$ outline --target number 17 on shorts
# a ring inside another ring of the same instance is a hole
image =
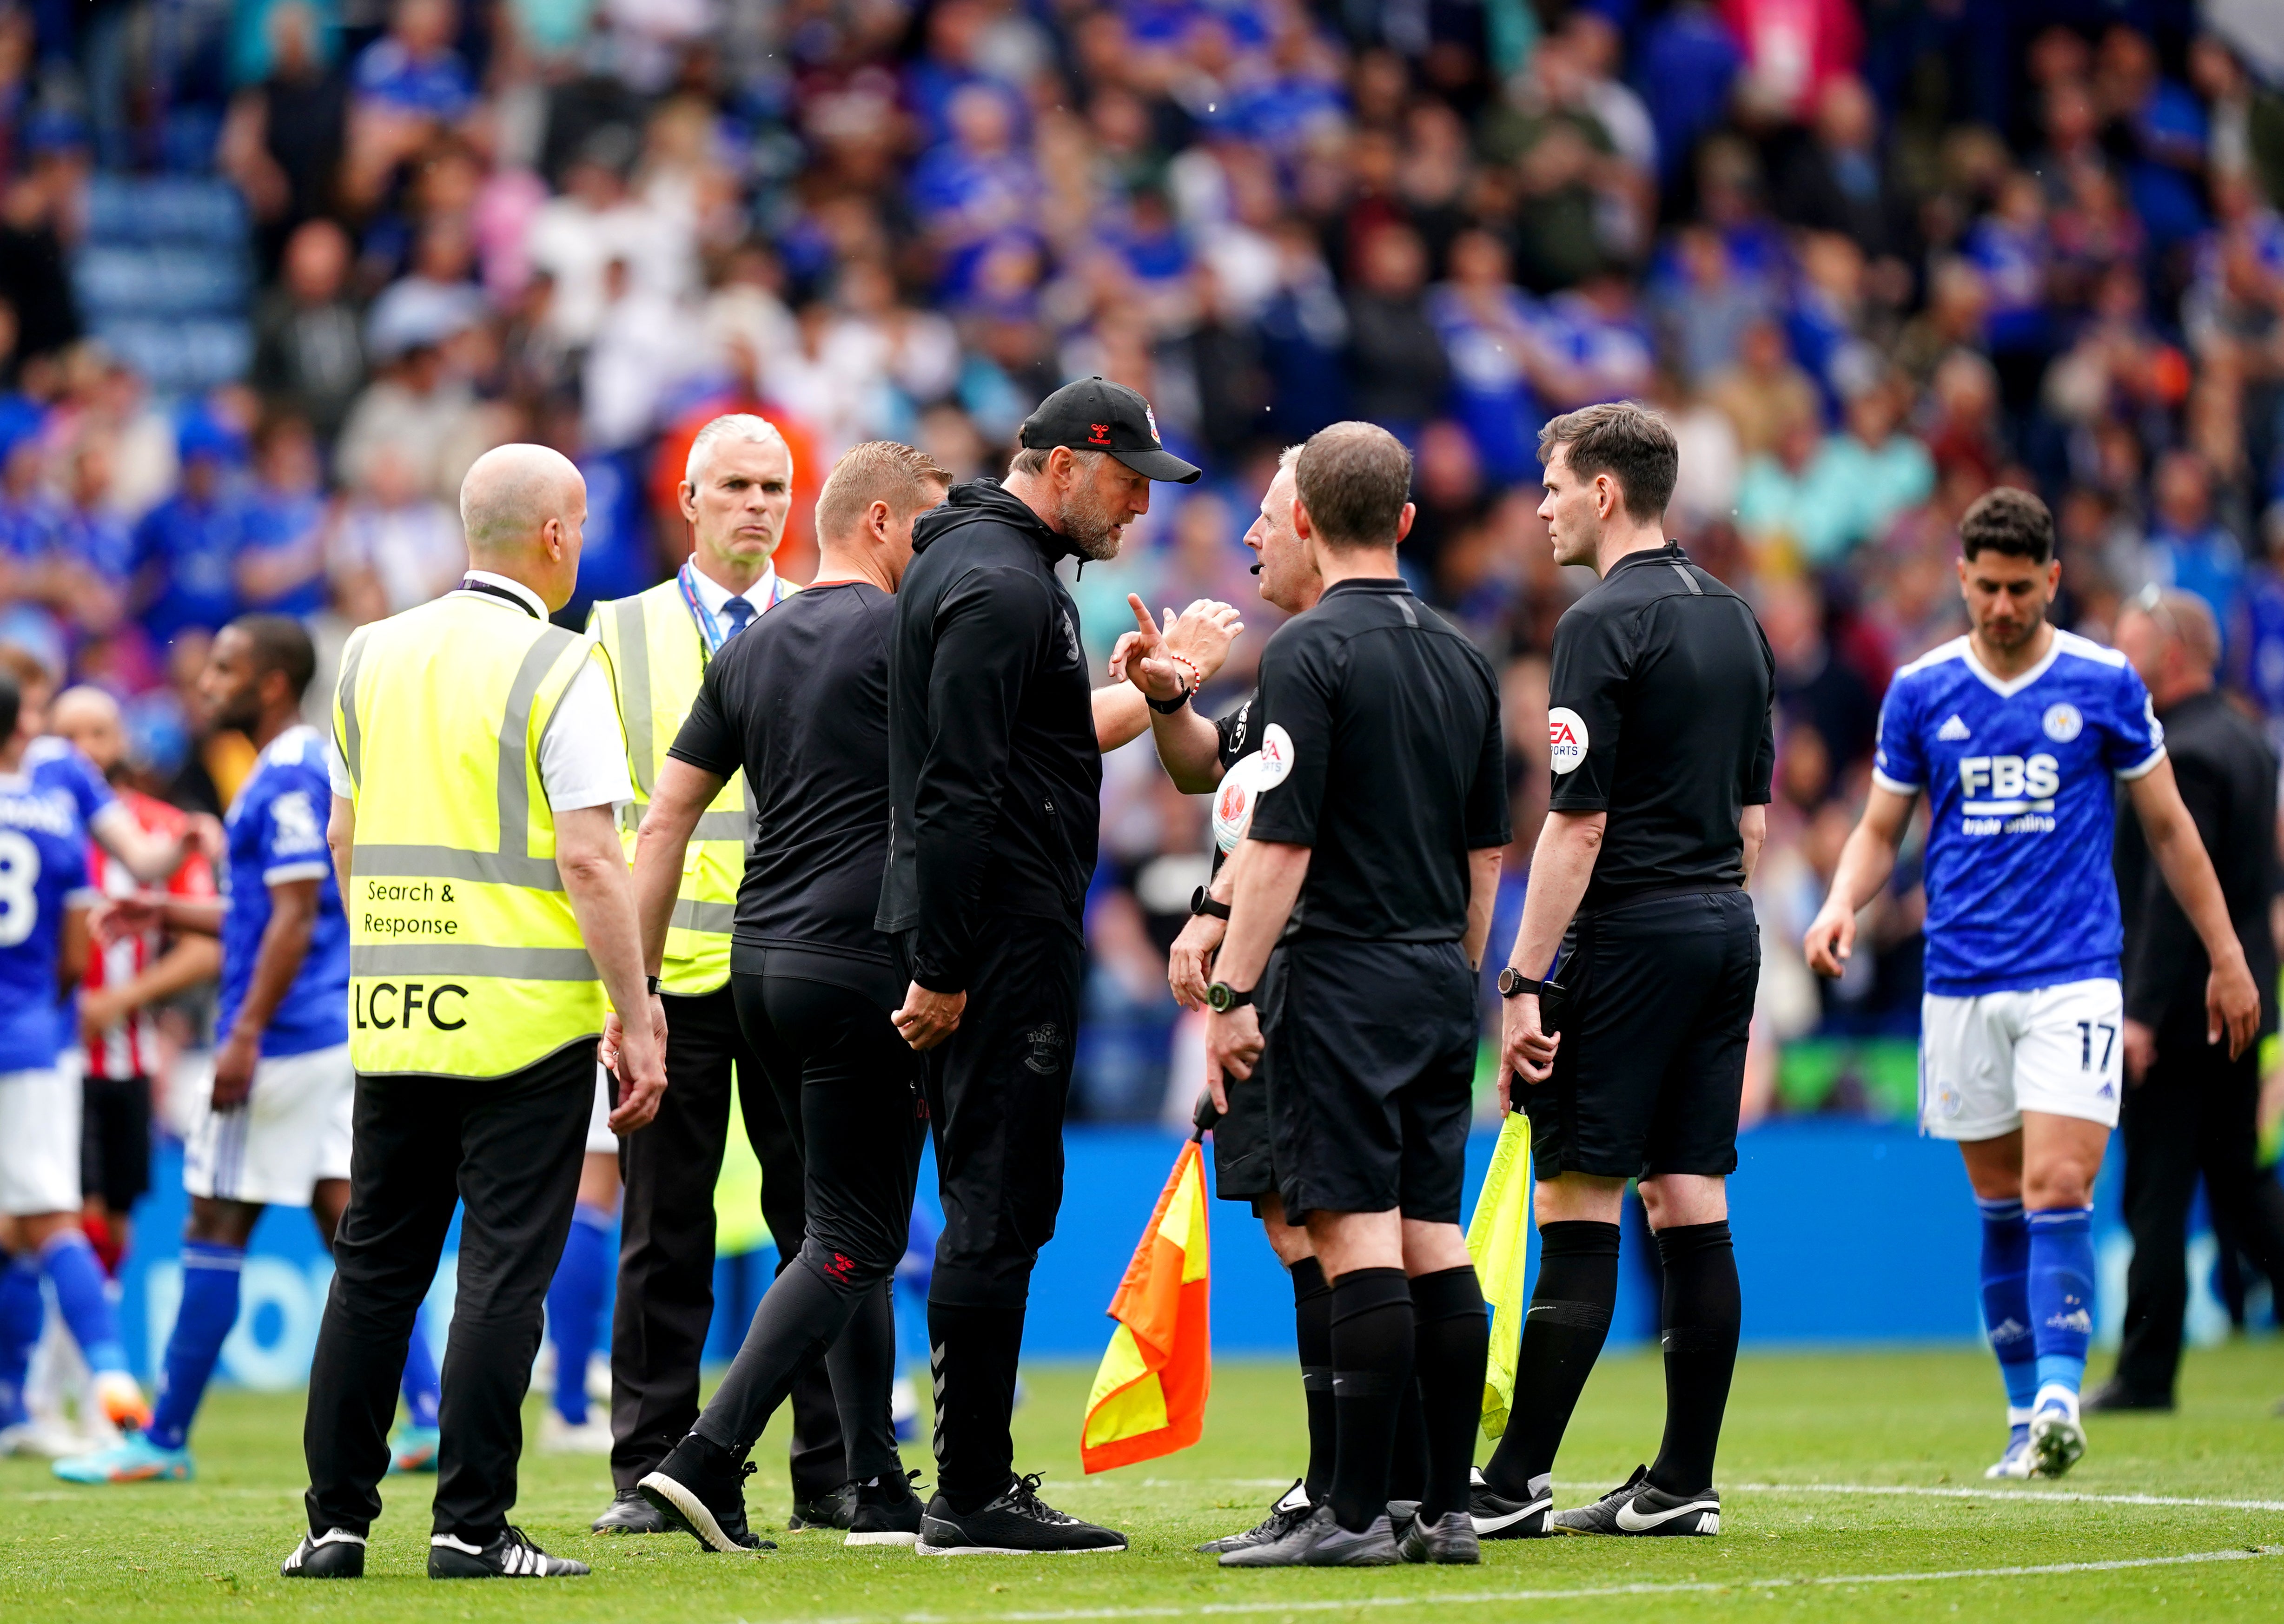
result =
[[[1921,1126],[1931,1136],[1970,1142],[1996,1137],[2019,1128],[2022,1112],[2028,1110],[2116,1125],[2123,1084],[2123,1011],[2120,983],[2114,979],[2094,979],[2038,988],[1959,996],[1928,994],[1922,1001]]]

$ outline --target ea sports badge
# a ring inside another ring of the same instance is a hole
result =
[[[1571,708],[1558,707],[1550,710],[1548,716],[1550,761],[1553,773],[1559,777],[1574,770],[1585,760],[1589,746],[1588,730],[1583,718]]]
[[[1270,723],[1264,730],[1261,748],[1257,753],[1256,788],[1264,791],[1281,784],[1289,774],[1294,763],[1294,746],[1288,732],[1279,724]]]

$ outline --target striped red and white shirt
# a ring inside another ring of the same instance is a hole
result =
[[[103,1033],[87,1056],[87,1075],[118,1080],[154,1076],[160,1064],[154,1020],[149,1010],[142,1008]],[[155,930],[92,946],[82,986],[89,991],[123,986],[145,971],[165,951],[164,932]],[[121,788],[118,798],[146,832],[178,838],[188,824],[184,814],[168,804],[133,790]],[[117,897],[133,894],[141,887],[123,864],[90,839],[90,878],[98,894]],[[168,894],[186,901],[207,901],[217,895],[211,865],[202,854],[192,853],[164,887]]]

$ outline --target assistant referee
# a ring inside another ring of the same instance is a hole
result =
[[[568,460],[544,447],[510,444],[476,460],[460,496],[471,566],[458,591],[358,631],[345,648],[333,708],[334,793],[328,836],[351,925],[350,1051],[357,1074],[349,1200],[333,1245],[336,1268],[313,1358],[305,1433],[309,1533],[282,1569],[287,1577],[359,1577],[410,1335],[458,1204],[464,1207],[458,1294],[445,1361],[429,1576],[536,1578],[586,1574],[585,1565],[545,1555],[508,1523],[521,1442],[520,1409],[541,1334],[544,1298],[573,1217],[606,1005],[641,1013],[621,1038],[615,1132],[630,1133],[652,1119],[665,1085],[661,1006],[645,989],[630,877],[614,816],[632,795],[616,714],[594,644],[547,621],[574,594],[587,507],[583,480]]]
[[[1739,1285],[1725,1206],[1759,964],[1758,928],[1744,888],[1764,837],[1773,757],[1773,658],[1747,604],[1663,538],[1662,520],[1678,476],[1678,445],[1662,418],[1632,403],[1612,403],[1556,418],[1541,434],[1547,520],[1557,563],[1590,565],[1602,578],[1558,623],[1550,683],[1551,810],[1535,849],[1522,922],[1500,989],[1507,999],[1501,1093],[1520,1073],[1532,1131],[1541,1269],[1521,1335],[1513,1421],[1484,1472],[1477,1515],[1514,1516],[1510,1538],[1545,1533],[1715,1534],[1720,1523],[1711,1472],[1739,1337]],[[1615,1301],[1622,1193],[1636,1175],[1665,1269],[1662,1323],[1669,1404],[1664,1441],[1654,1464],[1593,1505],[1551,1516],[1550,1472],[1566,1425],[1607,1333]],[[1540,977],[1561,988],[1568,1014],[1549,1020]]]

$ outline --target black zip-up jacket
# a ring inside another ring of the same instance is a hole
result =
[[[900,584],[888,657],[890,846],[876,927],[904,937],[913,980],[934,992],[966,990],[977,933],[986,914],[1043,917],[1076,930],[1097,855],[1101,769],[1077,608],[1052,567],[1069,545],[995,480],[981,479],[959,485],[913,525],[914,557]]]

